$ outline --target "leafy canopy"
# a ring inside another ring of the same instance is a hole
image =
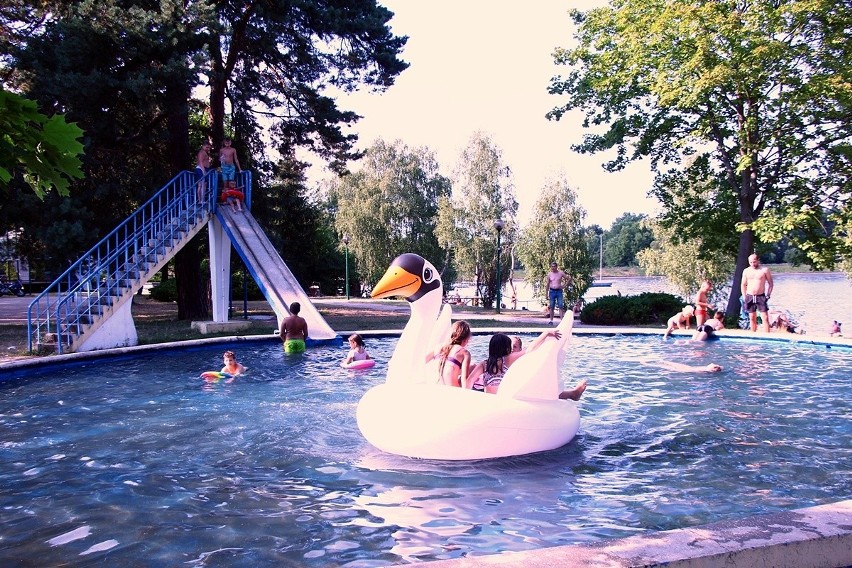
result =
[[[406,252],[417,253],[433,262],[440,269],[445,255],[435,236],[435,220],[440,199],[449,195],[450,181],[440,174],[438,164],[433,152],[427,148],[410,148],[399,140],[389,143],[379,139],[368,148],[360,163],[360,169],[340,179],[330,190],[330,200],[335,211],[335,228],[341,238],[345,235],[350,239],[348,249],[358,273],[366,282],[376,283],[395,257]]]
[[[84,147],[79,140],[84,133],[76,124],[67,123],[63,115],[47,116],[39,112],[35,102],[4,90],[0,89],[0,185],[7,187],[14,175],[19,172],[26,183],[41,200],[54,187],[60,196],[68,196],[70,180],[83,178],[80,156]]]
[[[535,205],[532,220],[520,236],[518,250],[519,256],[526,269],[526,280],[537,285],[538,297],[545,303],[548,293],[547,273],[551,262],[557,262],[561,270],[573,278],[573,286],[566,291],[566,301],[570,304],[578,300],[590,286],[593,278],[592,273],[594,262],[586,241],[586,232],[582,226],[587,212],[577,203],[577,193],[569,186],[567,178],[563,175],[547,181]]]
[[[475,132],[461,153],[454,173],[453,198],[442,200],[438,213],[437,234],[439,244],[449,250],[453,263],[462,279],[475,281],[478,293],[486,307],[492,307],[497,291],[497,263],[499,258],[501,268],[500,275],[501,285],[508,280],[512,244],[516,241],[517,229],[517,209],[512,172],[503,159],[501,150],[485,132]],[[501,219],[504,224],[500,233],[501,247],[497,251],[497,231],[494,223]]]
[[[669,186],[679,176],[689,176],[689,167],[704,160],[719,183],[707,207],[680,216],[681,224],[695,226],[715,203],[734,203],[736,217],[727,221],[738,238],[735,283],[758,239],[768,241],[786,233],[796,245],[805,240],[813,246],[803,249],[814,267],[831,267],[834,251],[845,255],[843,225],[850,196],[849,158],[852,92],[852,68],[848,27],[852,14],[851,3],[825,0],[720,0],[706,3],[689,0],[614,0],[606,7],[572,14],[577,27],[577,48],[556,50],[555,60],[569,68],[567,76],[554,78],[549,91],[563,96],[564,103],[551,111],[548,117],[558,119],[574,109],[584,113],[585,137],[574,149],[589,153],[612,150],[615,157],[604,166],[613,171],[634,160],[648,157],[661,185]],[[839,219],[834,228],[821,221],[832,215]],[[734,296],[729,299],[728,311],[739,309]]]

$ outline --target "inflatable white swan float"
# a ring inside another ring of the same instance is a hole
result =
[[[537,349],[517,360],[503,378],[497,394],[490,394],[438,384],[437,364],[425,364],[426,354],[448,341],[451,323],[451,308],[446,304],[442,310],[442,284],[437,271],[429,262],[416,254],[406,253],[395,259],[372,293],[374,299],[400,295],[410,301],[411,315],[389,363],[386,382],[370,389],[360,400],[357,410],[357,423],[363,435],[372,445],[386,452],[409,457],[446,460],[473,460],[526,454],[558,448],[569,442],[579,429],[579,413],[575,402],[558,398],[561,388],[560,371],[573,324],[573,317],[564,317],[558,328],[561,332],[560,340],[549,339]]]

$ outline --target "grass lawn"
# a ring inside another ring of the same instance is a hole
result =
[[[191,322],[177,320],[177,304],[153,301],[150,297],[134,297],[133,315],[140,345],[235,335],[233,332],[203,334],[191,328]],[[361,305],[354,307],[318,304],[318,309],[332,328],[337,331],[402,330],[409,318],[408,311],[391,311],[377,303],[375,308]],[[0,360],[27,355],[26,324],[7,324],[0,327]],[[277,326],[273,311],[265,301],[249,301],[246,315],[250,321],[250,327],[238,335],[270,335]],[[485,328],[506,325],[507,321],[487,318],[468,320],[473,328]],[[480,314],[487,311],[481,308],[460,307],[453,310],[455,319],[464,318],[466,314]],[[235,302],[231,319],[240,320],[244,318],[243,302]],[[512,323],[512,327],[532,327],[542,324],[519,323]]]

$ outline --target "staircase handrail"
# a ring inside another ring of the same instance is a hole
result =
[[[55,333],[58,353],[62,352],[63,324],[79,323],[79,309],[72,309],[71,304],[87,304],[88,309],[101,300],[99,295],[92,303],[91,288],[92,279],[104,277],[108,289],[111,279],[119,280],[118,261],[127,264],[133,263],[132,257],[148,244],[148,240],[156,234],[154,230],[164,220],[190,211],[208,214],[213,211],[218,194],[218,171],[210,170],[202,181],[197,180],[194,172],[184,171],[178,174],[120,224],[79,258],[30,303],[27,312],[28,350],[33,351],[33,336]],[[202,203],[196,203],[197,188],[203,184],[207,191]],[[73,313],[78,315],[78,322],[68,322],[64,319]],[[83,291],[87,293],[83,301]]]

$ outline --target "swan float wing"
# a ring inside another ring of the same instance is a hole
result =
[[[549,338],[538,348],[515,361],[507,372],[501,383],[497,396],[528,400],[556,400],[562,389],[561,378],[561,372],[568,344],[572,336],[573,322],[573,317],[564,317],[557,328],[562,336],[556,340]]]

